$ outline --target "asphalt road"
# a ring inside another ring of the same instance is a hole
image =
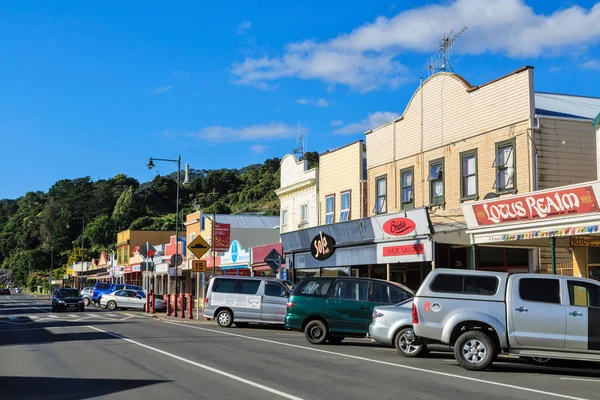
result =
[[[431,400],[498,399],[548,400],[553,399],[599,399],[600,370],[596,364],[573,363],[562,367],[537,367],[512,359],[502,359],[491,371],[472,373],[459,367],[450,354],[434,353],[423,359],[410,359],[399,356],[394,350],[379,346],[366,339],[347,340],[340,345],[310,346],[300,333],[265,327],[220,329],[214,322],[193,322],[167,317],[156,318],[140,312],[109,311],[92,308],[83,313],[50,313],[50,301],[24,295],[0,296],[0,395],[7,399],[84,399],[91,398],[124,399],[423,399]]]

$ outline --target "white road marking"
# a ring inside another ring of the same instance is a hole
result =
[[[592,379],[576,378],[563,377],[562,380],[580,381],[592,382],[595,383],[600,383],[600,380],[596,379]]]
[[[120,319],[120,321],[124,321],[130,319],[130,318],[134,318],[133,314],[132,316],[131,314],[130,316]]]
[[[218,369],[201,364],[196,362],[170,353],[118,335],[89,325],[88,328],[101,332],[113,337],[118,338],[144,348],[189,364],[212,372],[240,382],[277,395],[288,399],[297,400],[303,400],[303,399],[281,391],[254,382]]]
[[[56,319],[60,318],[56,315],[51,314],[47,316],[50,318]]]
[[[71,322],[77,322],[85,320],[91,318],[90,316],[86,316],[88,317],[78,318],[80,319],[71,320]]]
[[[37,310],[40,311],[47,313],[50,312],[50,311],[43,309],[33,306],[23,303],[20,303],[23,305]]]
[[[68,314],[69,317],[74,318],[78,318],[78,316],[73,314]]]
[[[110,313],[106,313],[103,315],[111,317],[115,317],[115,315]]]
[[[249,336],[226,332],[220,330],[205,328],[162,320],[161,321],[165,323],[214,333],[218,333],[231,336],[279,345],[327,354],[385,365],[436,375],[459,379],[512,389],[554,397],[573,400],[590,400],[584,398],[560,394],[524,387],[497,382],[480,379],[421,368],[358,356],[303,346],[266,339]]]

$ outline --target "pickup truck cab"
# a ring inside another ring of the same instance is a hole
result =
[[[455,358],[462,367],[469,370],[482,370],[488,367],[500,353],[525,357],[600,361],[600,284],[594,280],[565,276],[534,274],[514,274],[448,269],[436,269],[428,275],[416,294],[413,304],[413,329],[416,337],[437,341],[454,347]]]

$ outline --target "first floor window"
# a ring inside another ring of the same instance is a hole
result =
[[[301,205],[301,225],[304,226],[308,224],[308,204],[305,204]]]
[[[402,209],[409,209],[414,207],[413,193],[414,191],[414,183],[413,179],[414,175],[414,171],[412,167],[401,171],[401,197]]]
[[[332,195],[325,197],[326,208],[325,219],[325,224],[329,224],[333,223],[334,219],[335,207],[335,197]]]
[[[430,183],[430,204],[435,205],[444,204],[444,186],[443,163],[443,159],[439,159],[430,162],[429,167],[429,174],[428,179]]]
[[[498,143],[496,145],[496,156],[494,166],[496,169],[496,174],[495,187],[497,192],[513,191],[515,187],[515,165],[514,148],[515,142],[511,139],[510,141]]]
[[[341,203],[340,222],[347,221],[349,220],[350,215],[351,199],[351,195],[350,191],[345,192],[341,193]]]
[[[386,202],[387,194],[387,177],[384,176],[376,179],[376,197],[375,210],[375,214],[381,214],[387,212],[387,206]]]
[[[286,232],[287,230],[287,210],[282,210],[281,213],[281,232]]]
[[[472,199],[477,197],[477,157],[475,151],[471,151],[463,154],[461,154],[461,199]]]

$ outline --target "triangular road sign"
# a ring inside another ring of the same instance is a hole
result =
[[[273,271],[277,271],[281,266],[283,259],[281,255],[276,249],[272,249],[272,251],[265,257],[264,261]]]
[[[196,238],[188,245],[188,249],[198,258],[200,258],[212,247],[200,236],[196,236]]]

